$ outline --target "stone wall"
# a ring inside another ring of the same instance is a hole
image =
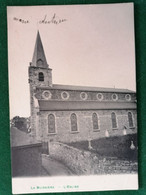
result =
[[[31,86],[39,87],[40,86],[44,86],[49,87],[47,86],[52,86],[52,70],[49,68],[43,68],[31,66],[29,68],[29,82]],[[41,71],[44,75],[44,81],[39,81],[38,76],[38,75]]]
[[[119,99],[115,102],[132,102],[136,100],[136,98],[135,93],[129,93],[130,97],[131,95],[131,100],[129,101],[127,101],[125,97],[128,93],[113,92],[109,92],[103,91],[101,92],[96,90],[96,91],[72,90],[58,89],[48,88],[46,89],[37,89],[37,98],[40,99],[45,99],[42,96],[43,91],[48,90],[51,94],[51,100],[65,100],[62,98],[62,94],[65,90],[66,93],[68,93],[68,99],[67,97],[66,101],[80,101],[82,100],[81,95],[82,91],[83,92],[87,94],[87,98],[84,100],[83,101],[89,100],[96,101],[101,101],[97,99],[97,94],[100,94],[99,93],[103,95],[102,100],[103,101],[113,101],[112,96],[113,94],[117,94],[118,98]],[[90,90],[92,90],[91,88]]]
[[[99,161],[101,168],[105,174],[119,174],[124,173],[122,174],[127,173],[136,173],[138,170],[138,164],[139,163],[125,160],[119,160],[115,158],[106,158],[102,159],[101,161]]]
[[[61,143],[55,142],[50,142],[49,146],[49,150],[50,156],[57,160],[61,161],[63,163],[71,169],[75,174],[80,175],[85,174],[85,175],[101,173],[102,169],[101,171],[99,165],[99,160],[97,156],[87,151],[82,151],[78,149],[71,147]]]
[[[103,174],[118,174],[129,173],[133,173],[137,172],[138,168],[137,162],[132,162],[125,160],[118,160],[117,158],[113,158],[107,157],[109,158],[104,158],[100,156],[98,156],[94,153],[87,151],[80,150],[58,142],[50,142],[49,145],[50,156],[55,159],[62,162],[64,164],[76,174],[79,175],[84,175]]]
[[[38,139],[47,141],[48,140],[56,141],[69,142],[73,142],[78,141],[85,140],[89,139],[89,137],[92,139],[97,139],[103,137],[105,137],[106,130],[108,130],[109,134],[109,136],[122,135],[123,135],[123,130],[124,124],[127,128],[126,133],[128,134],[135,133],[137,130],[137,118],[136,111],[132,110],[131,111],[133,114],[134,128],[128,128],[129,124],[128,123],[128,117],[127,115],[129,110],[111,110],[113,111],[99,110],[92,111],[88,110],[90,111],[74,111],[76,112],[68,111],[54,111],[50,112],[48,111],[44,111],[40,112],[39,119],[39,126]],[[55,118],[55,126],[56,132],[53,134],[49,134],[48,131],[48,115],[50,114],[54,114]],[[78,131],[76,132],[72,132],[71,129],[71,124],[70,117],[72,113],[75,113],[77,117],[77,123]],[[95,131],[93,128],[92,114],[95,112],[98,116],[99,129]],[[111,114],[112,111],[116,113],[118,126],[117,129],[112,129]]]
[[[37,114],[39,111],[38,105],[36,105],[36,102],[39,100],[35,100],[36,93],[37,91],[36,87],[41,86],[52,86],[52,70],[48,68],[43,68],[45,69],[38,67],[34,67],[30,66],[29,68],[28,75],[29,73],[29,78],[30,92],[30,99],[31,121],[31,131],[33,136],[36,136],[37,132],[38,124],[38,118]],[[38,76],[39,72],[42,72],[44,75],[44,81],[39,81]]]

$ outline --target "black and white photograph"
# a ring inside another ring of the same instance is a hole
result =
[[[80,191],[94,191],[115,190],[138,189],[138,156],[137,133],[137,109],[136,86],[135,44],[134,21],[134,14],[133,3],[123,3],[119,4],[107,4],[40,6],[7,6],[8,34],[9,91],[10,113],[11,162],[12,176],[12,186],[13,194],[32,193],[59,192]]]

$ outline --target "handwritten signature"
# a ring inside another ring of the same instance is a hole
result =
[[[45,17],[37,22],[40,24],[53,24],[58,25],[59,24],[67,21],[67,19],[60,19],[54,12],[54,15],[49,19],[47,19],[47,15],[43,16]],[[14,17],[13,19],[18,22],[23,23],[21,24],[26,24],[31,23],[29,22],[31,21],[20,18]]]
[[[55,13],[51,19],[49,19],[51,20],[47,19],[47,15],[44,16],[44,19],[39,21],[40,24],[52,24],[50,23],[55,24],[56,24],[56,25],[67,21],[67,19],[61,19],[57,16],[56,15]]]

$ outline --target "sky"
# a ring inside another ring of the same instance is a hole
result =
[[[52,74],[53,84],[61,84],[87,86],[124,88],[136,91],[135,76],[135,52],[134,29],[133,7],[132,3],[89,5],[35,6],[18,6],[8,7],[7,11],[8,17],[8,55],[9,77],[10,118],[17,116],[21,116],[26,117],[30,116],[30,99],[28,77],[28,70],[29,64],[32,60],[37,32],[39,30],[45,53],[49,66],[52,70]],[[63,20],[61,23],[55,24],[51,22],[55,13],[55,21]],[[46,24],[41,21],[45,19],[48,23]]]

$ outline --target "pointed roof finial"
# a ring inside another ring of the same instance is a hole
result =
[[[47,60],[46,59],[45,54],[42,43],[39,31],[38,30],[37,35],[35,46],[34,52],[31,65],[32,66],[47,68],[48,68]]]

